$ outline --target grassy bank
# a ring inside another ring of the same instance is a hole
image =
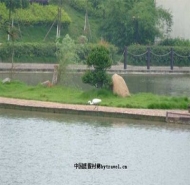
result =
[[[104,90],[98,90],[94,89],[89,91],[83,91],[78,89],[65,87],[61,86],[48,87],[44,87],[40,85],[36,86],[29,86],[23,83],[19,82],[12,82],[8,84],[4,84],[0,83],[0,96],[3,97],[19,98],[24,99],[28,99],[44,101],[48,101],[64,103],[75,104],[87,104],[88,100],[95,98],[101,98],[102,100],[101,106],[105,106],[116,107],[137,108],[160,109],[186,109],[190,103],[190,99],[186,97],[176,97],[162,96],[146,93],[134,94],[126,98],[122,98],[112,94],[110,91]]]

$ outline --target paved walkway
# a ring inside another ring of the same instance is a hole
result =
[[[132,66],[128,65],[126,70],[125,68],[124,70],[124,65],[122,64],[118,64],[120,65],[112,65],[110,69],[108,69],[108,72],[113,73],[155,73],[186,73],[190,74],[190,67],[175,67],[175,65],[173,70],[171,70],[169,66],[160,66],[158,67],[154,66],[150,66],[150,68],[148,71],[146,66]],[[14,70],[17,71],[53,71],[54,69],[55,64],[40,64],[22,63],[15,63],[14,66]],[[68,69],[79,72],[83,72],[88,69],[86,65],[83,65],[77,64],[75,65],[70,65],[69,64]],[[0,63],[0,71],[9,71],[11,68],[11,63]]]
[[[166,113],[171,111],[171,110],[166,110],[144,109],[137,109],[121,108],[98,106],[98,109],[93,109],[96,107],[93,105],[84,105],[66,104],[50,102],[38,101],[32,100],[28,100],[9,98],[0,97],[0,108],[15,109],[24,110],[41,111],[45,112],[62,113],[71,113],[89,115],[101,116],[110,117],[141,119],[147,120],[164,121],[166,120]],[[188,114],[188,110],[172,110],[173,111],[172,112],[184,114]]]
[[[125,118],[148,119],[154,120],[165,121],[166,113],[172,110],[165,110],[137,109],[119,108],[107,107],[99,106],[98,110],[94,110],[94,106],[86,105],[78,105],[64,104],[48,102],[37,101],[29,100],[22,100],[10,98],[4,98],[0,97],[0,108],[9,108],[29,110],[42,111],[50,111],[60,113],[72,113],[93,115],[119,117]],[[186,73],[190,74],[190,67],[174,67],[173,72],[169,67],[151,67],[149,71],[143,66],[128,66],[127,69],[123,69],[123,64],[119,64],[121,65],[116,65],[112,66],[109,70],[110,73],[164,73]],[[18,71],[53,71],[55,64],[39,64],[19,63],[14,64],[14,69]],[[68,68],[75,71],[79,72],[83,72],[87,69],[87,65],[69,65]],[[0,63],[0,71],[5,71],[10,70],[12,64],[8,63]],[[171,111],[183,114],[188,114],[187,110],[173,110]]]

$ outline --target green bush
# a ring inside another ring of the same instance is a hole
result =
[[[37,62],[44,63],[42,62],[55,63],[56,61],[56,54],[55,56],[56,48],[55,43],[15,43],[14,46],[14,61],[17,62]],[[2,60],[4,62],[9,62],[9,58],[11,57],[11,46],[8,42],[7,44],[2,44],[0,47],[0,60]]]
[[[61,82],[66,83],[68,82],[68,78],[67,68],[69,64],[79,63],[78,62],[78,56],[76,52],[76,45],[73,39],[67,34],[66,35],[62,40],[60,39],[57,40],[56,44],[57,52],[56,50],[56,55],[58,60],[59,66],[59,70],[58,81]]]
[[[94,48],[93,48],[91,52],[90,52],[88,56],[87,61],[88,66],[92,66],[96,69],[104,70],[111,67],[111,61],[109,55],[109,50],[103,46],[98,46]]]
[[[190,48],[188,47],[184,47],[172,46],[174,47],[168,46],[151,46],[150,49],[151,52],[150,57],[151,57],[150,66],[168,66],[170,65],[171,57],[171,53],[170,55],[171,48],[173,48],[174,54],[174,66],[190,66]],[[147,58],[147,54],[145,54],[147,51],[148,46],[134,45],[132,45],[128,47],[127,64],[132,65],[142,66],[146,66]]]
[[[85,0],[79,0],[81,1],[77,0],[70,0],[69,2],[70,6],[71,6],[78,11],[85,13],[87,8],[88,12],[89,15],[94,15],[98,17],[102,16],[103,13],[101,9],[97,8],[94,8],[92,2],[88,1],[88,2]]]
[[[106,73],[106,69],[111,67],[111,60],[109,54],[109,50],[105,47],[101,45],[98,46],[93,48],[89,54],[87,60],[87,65],[94,68],[94,70],[90,70],[85,73],[82,78],[83,82],[86,83],[90,84],[98,88],[109,88],[111,84],[111,77]]]
[[[8,20],[9,12],[4,3],[0,3],[0,17],[1,17],[0,21],[5,22],[3,21]]]
[[[71,0],[70,3],[70,5],[74,8],[79,11],[85,12],[86,5],[86,1],[84,0],[79,1],[77,0]]]
[[[190,40],[179,38],[168,38],[164,40],[160,42],[159,41],[159,45],[164,46],[178,46],[189,47],[190,45]]]
[[[102,46],[106,48],[109,52],[109,56],[111,60],[112,65],[113,64],[116,64],[117,60],[116,58],[117,56],[118,48],[115,46],[107,42],[103,41],[101,41],[97,43],[91,43],[86,41],[88,40],[84,41],[83,40],[85,40],[85,36],[80,36],[78,39],[77,49],[77,53],[79,57],[80,61],[80,63],[82,63],[86,64],[86,61],[88,56],[92,49],[101,45]],[[81,42],[81,38],[83,38],[83,39]]]
[[[14,21],[16,22],[20,22],[25,25],[35,24],[39,25],[40,24],[52,24],[58,12],[57,11],[57,6],[54,5],[42,6],[36,3],[34,3],[25,9],[18,9],[13,13]],[[61,11],[62,17],[61,21],[64,26],[68,26],[71,22],[71,20],[67,13],[62,9],[62,13]],[[3,3],[0,3],[0,9],[1,15],[4,21],[8,21],[8,11]]]
[[[96,70],[90,71],[90,70],[85,73],[82,78],[83,82],[88,84],[92,85],[97,88],[102,88],[109,89],[111,84],[111,79],[109,75],[103,70],[99,70],[95,69]]]
[[[14,58],[15,62],[34,62],[32,63],[41,62],[54,62],[52,63],[58,62],[56,58],[56,44],[52,42],[53,43],[35,43],[37,42],[31,43],[15,42],[15,54]],[[93,48],[98,46],[98,44],[88,43],[89,42],[84,43],[81,43],[77,42],[75,47],[75,51],[78,56],[77,62],[79,62],[86,65],[86,61],[89,54]],[[0,47],[0,59],[4,62],[9,62],[9,59],[11,55],[11,44],[7,43],[8,44],[2,44]],[[109,45],[108,48],[110,56],[111,62],[115,61],[115,57],[118,49],[111,45]],[[73,62],[71,63],[74,63],[74,59]]]

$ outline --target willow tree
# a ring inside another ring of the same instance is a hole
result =
[[[59,66],[58,82],[59,81],[61,81],[65,83],[68,79],[68,77],[67,68],[69,64],[78,63],[79,57],[78,59],[77,51],[76,53],[77,46],[72,38],[67,34],[66,35],[61,41],[61,39],[57,39],[56,42],[56,49],[57,47],[56,55],[58,60]]]

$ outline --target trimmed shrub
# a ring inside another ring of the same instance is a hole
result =
[[[111,77],[106,73],[106,69],[110,68],[111,66],[111,60],[109,54],[109,50],[105,47],[101,45],[94,47],[90,53],[89,54],[87,60],[87,65],[90,67],[94,66],[94,70],[90,70],[85,72],[85,73],[82,77],[82,81],[85,83],[92,85],[98,88],[109,88],[111,84]]]
[[[159,41],[159,45],[164,46],[181,46],[186,47],[190,46],[190,40],[188,40],[180,38],[168,38],[164,40],[160,42]]]
[[[14,46],[14,61],[17,62],[31,62],[36,63],[40,62],[41,63],[45,62],[50,63],[54,63],[57,61],[56,58],[55,51],[56,53],[56,47],[55,43],[15,43]],[[11,57],[11,44],[7,43],[8,44],[2,44],[0,47],[0,60],[2,60],[4,62],[9,62],[9,58]]]
[[[96,47],[101,46],[105,47],[109,52],[109,56],[111,60],[112,65],[113,64],[116,64],[116,60],[118,60],[116,58],[118,50],[119,49],[115,46],[105,41],[101,41],[97,43],[90,43],[86,41],[87,42],[81,42],[78,37],[77,51],[76,51],[78,55],[80,60],[79,62],[82,63],[86,64],[86,61],[88,56],[92,49]]]
[[[36,24],[36,25],[47,24],[52,24],[58,12],[57,11],[57,7],[58,6],[52,5],[43,6],[36,3],[34,3],[25,9],[17,9],[13,14],[14,19],[15,23],[20,22],[25,25]],[[62,24],[66,27],[71,23],[71,19],[66,12],[65,12],[63,8],[61,14],[62,14],[61,19]],[[1,15],[4,21],[8,21],[8,11],[5,6],[4,3],[0,3],[0,9]]]

